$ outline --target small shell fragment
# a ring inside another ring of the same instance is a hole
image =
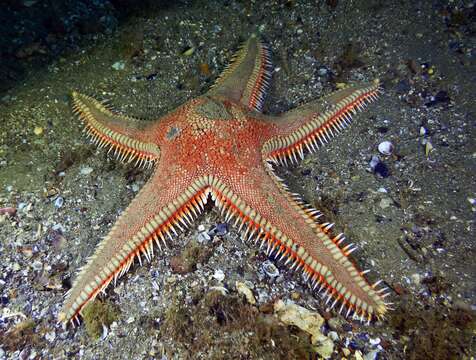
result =
[[[191,56],[195,51],[195,47],[189,47],[185,49],[182,53],[183,56]]]
[[[434,148],[430,141],[426,141],[425,146],[425,155],[428,157],[430,153],[434,150]]]
[[[222,282],[224,280],[225,276],[224,272],[221,270],[219,269],[214,272],[213,278],[220,282]]]
[[[275,278],[279,276],[279,271],[277,268],[271,261],[268,260],[264,262],[262,266],[263,270],[266,274],[268,276],[271,278]]]
[[[43,134],[44,130],[42,127],[38,126],[36,126],[33,131],[35,135],[37,135],[38,136]]]
[[[389,141],[382,141],[378,146],[378,150],[381,154],[386,155],[388,156],[392,154],[394,149],[394,145]]]
[[[64,202],[64,198],[60,196],[58,197],[57,197],[54,203],[55,207],[57,208],[61,208],[63,206]]]

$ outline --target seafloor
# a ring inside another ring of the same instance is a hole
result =
[[[18,46],[10,62],[12,76],[2,83],[0,98],[0,279],[0,359],[80,358],[91,359],[308,359],[329,355],[337,359],[468,359],[475,355],[475,181],[475,3],[467,1],[229,1],[162,2],[138,8],[115,22],[101,16],[97,28],[87,22],[77,36],[69,38],[70,28]],[[203,94],[227,63],[238,46],[253,32],[260,32],[272,50],[275,69],[264,112],[275,114],[331,92],[342,83],[380,80],[385,91],[378,101],[356,116],[354,124],[316,154],[308,156],[300,165],[278,170],[293,191],[324,212],[360,249],[353,257],[362,268],[371,268],[370,280],[382,279],[391,290],[393,309],[384,320],[365,325],[347,320],[327,308],[299,276],[277,262],[278,277],[263,267],[267,258],[252,245],[242,243],[234,229],[219,228],[210,237],[203,234],[223,221],[212,208],[199,218],[194,228],[182,234],[148,265],[135,267],[97,301],[80,327],[63,329],[55,319],[75,273],[148,178],[151,172],[122,165],[87,143],[78,120],[72,116],[69,95],[73,89],[111,101],[118,110],[134,116],[155,118],[193,97]],[[307,332],[279,322],[272,309],[277,300],[289,300],[324,317],[320,331],[331,340],[326,349],[314,346]],[[48,1],[10,1],[17,11],[48,11]],[[237,292],[236,281],[244,282],[256,299],[254,306]],[[395,146],[391,155],[380,155],[377,145],[388,140]],[[369,159],[379,155],[380,163],[372,169]],[[23,66],[21,76],[15,77],[15,69]],[[5,63],[8,56],[2,46]]]

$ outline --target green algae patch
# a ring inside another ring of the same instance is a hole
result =
[[[38,333],[37,325],[35,321],[31,319],[25,319],[14,326],[14,327],[7,331],[0,331],[0,344],[2,344],[3,349],[9,351],[15,351],[27,347],[35,347],[44,345],[44,341]]]
[[[86,305],[83,311],[83,317],[87,334],[94,339],[98,339],[101,335],[103,331],[103,326],[107,327],[114,321],[118,318],[118,312],[110,303],[97,300],[94,300]]]
[[[275,316],[260,312],[258,308],[247,303],[240,295],[224,295],[220,290],[213,290],[203,295],[197,295],[188,305],[178,299],[174,299],[166,314],[160,329],[160,337],[171,339],[175,349],[169,349],[171,354],[180,349],[180,353],[185,354],[205,357],[211,359],[222,359],[232,354],[234,358],[289,359],[304,359],[311,358],[315,354],[308,334],[294,326],[287,326],[281,323]]]
[[[474,312],[459,308],[449,308],[441,304],[423,307],[414,300],[408,299],[404,299],[396,310],[390,313],[389,322],[396,332],[396,336],[400,338],[406,349],[406,358],[413,360],[433,359],[437,360],[470,358],[471,353],[470,349],[476,329],[476,323]]]
[[[179,255],[171,258],[170,263],[173,272],[181,274],[185,274],[196,270],[197,264],[202,263],[206,263],[211,256],[213,252],[213,248],[199,244],[197,240],[191,240],[182,251]]]

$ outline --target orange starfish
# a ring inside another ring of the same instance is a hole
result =
[[[206,94],[188,102],[154,122],[148,122],[117,114],[93,98],[73,92],[73,109],[84,123],[87,133],[99,147],[108,147],[122,161],[155,168],[151,178],[120,217],[77,276],[58,317],[61,322],[77,321],[85,305],[110,284],[128,271],[136,258],[142,264],[142,257],[151,260],[155,246],[160,250],[169,238],[188,227],[204,208],[204,204],[211,198],[227,222],[233,222],[247,241],[260,242],[268,256],[274,255],[294,269],[303,271],[313,288],[318,288],[331,306],[340,303],[340,311],[347,308],[347,314],[362,319],[380,318],[387,312],[385,289],[376,290],[376,284],[370,285],[348,256],[355,248],[350,244],[343,247],[344,235],[332,235],[332,223],[319,223],[320,212],[305,204],[298,195],[289,192],[282,180],[275,175],[272,167],[281,164],[293,163],[304,157],[305,152],[314,152],[350,124],[352,114],[377,98],[379,90],[378,84],[352,86],[277,116],[263,115],[261,110],[265,93],[272,73],[269,51],[254,34],[237,53],[232,63],[220,76],[213,87]]]

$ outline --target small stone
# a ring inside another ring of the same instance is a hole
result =
[[[416,273],[417,274],[412,274],[411,277],[413,283],[418,286],[419,284],[420,286],[422,277],[420,274]]]
[[[410,91],[411,89],[410,83],[406,80],[400,80],[397,84],[395,88],[395,89],[398,94],[404,94]]]
[[[381,341],[381,339],[377,337],[378,338],[369,338],[369,343],[373,346],[379,345]]]
[[[369,163],[370,169],[373,171],[375,171],[376,166],[380,163],[380,161],[379,157],[374,155],[371,159]]]
[[[208,232],[208,235],[213,236],[215,235],[222,236],[226,235],[228,232],[228,224],[226,223],[218,223],[212,230]]]
[[[224,272],[222,270],[218,269],[219,270],[216,270],[213,276],[213,278],[220,282],[222,282],[224,280],[225,276]]]
[[[49,332],[45,334],[45,337],[48,342],[52,342],[54,341],[56,337],[56,333],[53,331],[51,332]]]
[[[295,291],[294,290],[291,294],[291,299],[294,301],[296,301],[300,299],[301,298],[301,294],[299,292]]]
[[[390,171],[387,166],[382,162],[380,162],[375,166],[374,171],[377,175],[379,175],[383,178],[385,178],[389,176],[390,175]]]
[[[377,359],[377,357],[379,350],[372,350],[364,355],[363,360],[373,360]]]
[[[387,208],[393,204],[393,200],[387,197],[386,197],[382,199],[381,200],[379,204],[379,205],[382,209],[386,209]]]
[[[323,67],[321,67],[320,69],[319,67],[318,73],[320,76],[324,76],[326,75],[328,71],[327,68]]]
[[[382,141],[378,146],[378,151],[382,154],[388,156],[392,154],[394,149],[394,145],[389,141]]]
[[[125,68],[125,62],[121,60],[122,61],[118,61],[113,64],[112,67],[115,70],[124,70]]]
[[[331,331],[328,333],[328,337],[335,342],[339,341],[339,336],[336,331]]]
[[[210,241],[211,239],[210,235],[208,233],[204,231],[205,232],[200,232],[197,237],[197,241],[200,243],[204,243]]]
[[[34,129],[34,134],[38,136],[43,134],[44,130],[42,127],[36,126]]]
[[[182,52],[182,55],[187,56],[191,56],[195,51],[195,47],[190,47],[186,49]]]
[[[63,206],[64,202],[64,201],[63,197],[59,196],[60,197],[57,197],[54,203],[55,207],[57,208],[61,208]]]
[[[92,167],[87,166],[80,168],[80,174],[83,175],[90,175],[88,174],[92,173],[93,169]]]
[[[243,282],[241,282],[237,281],[236,284],[237,292],[240,294],[244,295],[249,304],[253,305],[256,304],[256,301],[254,296],[250,288]]]

